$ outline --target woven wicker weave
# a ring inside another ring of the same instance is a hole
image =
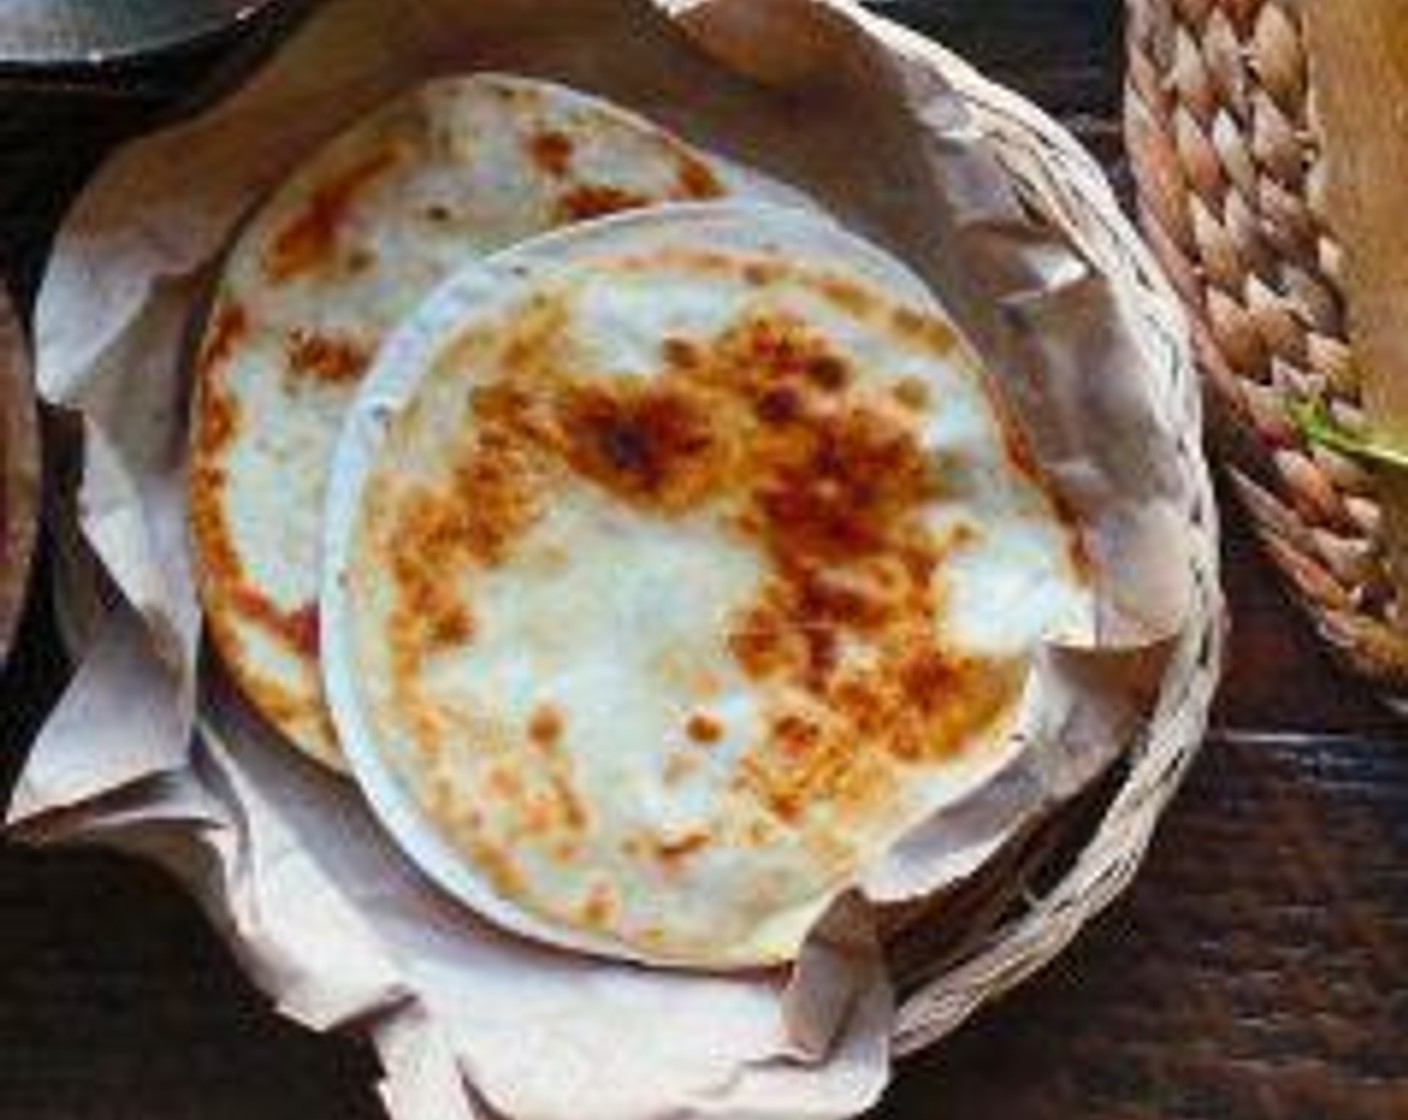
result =
[[[1229,474],[1265,546],[1333,649],[1387,693],[1408,691],[1408,645],[1403,628],[1407,604],[1387,571],[1372,474],[1326,447],[1308,444],[1287,415],[1290,402],[1315,398],[1326,400],[1336,418],[1350,429],[1361,425],[1360,388],[1349,342],[1339,281],[1341,253],[1324,207],[1324,176],[1298,4],[1292,0],[1131,0],[1126,128],[1144,230],[1195,320],[1195,346],[1218,405],[1218,434]]]

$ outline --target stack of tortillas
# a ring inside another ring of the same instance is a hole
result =
[[[664,964],[727,969],[791,960],[822,912],[912,825],[960,799],[1011,756],[1013,719],[1039,642],[1089,630],[1091,577],[1074,528],[1048,490],[988,376],[925,285],[890,256],[845,231],[794,191],[700,151],[639,117],[565,88],[497,74],[441,80],[375,113],[313,156],[246,224],[227,257],[199,347],[189,497],[199,582],[213,645],[246,697],[293,745],[355,779],[401,848],[445,887],[502,928],[569,948]]]

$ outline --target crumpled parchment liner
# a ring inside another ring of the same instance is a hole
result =
[[[675,1117],[837,1117],[862,1110],[886,1084],[893,1005],[868,904],[855,894],[833,908],[793,971],[711,976],[656,971],[556,952],[497,932],[431,889],[382,836],[350,785],[321,772],[274,741],[210,665],[199,670],[199,622],[185,548],[183,456],[187,336],[219,253],[238,218],[316,142],[398,89],[436,73],[487,67],[552,77],[629,104],[702,144],[800,185],[856,230],[893,249],[932,284],[988,361],[1101,568],[1097,650],[1045,649],[1026,690],[1019,757],[976,795],[917,829],[863,876],[870,901],[909,900],[970,873],[1021,826],[1081,788],[1138,734],[1172,642],[1187,623],[1186,486],[1142,369],[1153,358],[1109,276],[1038,217],[994,158],[941,73],[935,48],[838,0],[413,0],[390,14],[381,0],[331,0],[247,87],[201,118],[132,145],[108,164],[63,225],[36,312],[38,382],[46,400],[81,413],[87,458],[79,499],[81,537],[123,600],[82,625],[80,672],[35,747],[9,810],[13,826],[30,839],[100,841],[163,862],[201,897],[252,977],[287,1014],[317,1029],[353,1023],[377,1044],[386,1070],[382,1096],[398,1120],[499,1115],[617,1120]]]

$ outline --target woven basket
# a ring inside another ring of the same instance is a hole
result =
[[[7,299],[0,289],[0,664],[2,668],[22,613],[28,576],[35,542],[39,491],[39,457],[37,424],[29,367],[21,342],[20,330]]]
[[[1200,744],[1221,664],[1224,610],[1219,583],[1216,505],[1201,448],[1201,395],[1196,369],[1185,340],[1178,299],[1124,215],[1099,167],[1065,130],[1025,101],[987,81],[948,52],[914,37],[904,37],[905,49],[922,50],[965,101],[974,128],[986,137],[1033,213],[1058,227],[1118,289],[1124,306],[1155,337],[1169,341],[1162,361],[1144,365],[1164,428],[1173,434],[1189,504],[1182,512],[1193,596],[1187,624],[1172,651],[1148,724],[1099,787],[1063,806],[938,904],[939,918],[913,923],[891,945],[902,996],[895,1027],[894,1051],[902,1056],[940,1040],[988,1001],[998,998],[1055,958],[1087,922],[1116,898],[1137,870],[1158,821]],[[65,555],[63,533],[57,586],[72,608],[79,589],[96,577],[79,546]]]
[[[1324,205],[1324,166],[1315,128],[1312,93],[1298,5],[1294,0],[1131,0],[1126,131],[1144,230],[1194,318],[1195,348],[1214,395],[1219,446],[1230,477],[1266,549],[1334,652],[1389,696],[1408,691],[1408,646],[1403,629],[1408,602],[1388,572],[1372,473],[1332,450],[1306,441],[1290,418],[1288,404],[1313,398],[1326,400],[1338,421],[1352,429],[1362,422],[1359,381],[1348,338],[1340,278],[1340,249]]]

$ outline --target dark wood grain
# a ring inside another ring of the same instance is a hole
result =
[[[907,1062],[876,1117],[899,1120],[1396,1120],[1408,1117],[1408,742],[1393,719],[1328,661],[1229,512],[1226,570],[1235,623],[1230,669],[1205,755],[1159,833],[1147,868],[1130,894],[1047,973],[930,1054]],[[314,1037],[279,1020],[250,987],[192,905],[155,872],[108,854],[0,850],[0,1120],[206,1120],[376,1117],[374,1057],[352,1040]],[[948,43],[1072,123],[1122,183],[1115,115],[1120,66],[1117,0],[911,0],[886,7]],[[43,111],[44,135],[24,134],[26,114],[0,115],[0,265],[21,295],[28,293],[52,223],[72,189],[107,143],[163,113],[219,59],[211,54],[124,77],[134,101],[78,89]],[[26,742],[61,680],[42,575],[22,648],[0,684],[0,789],[7,788]]]

